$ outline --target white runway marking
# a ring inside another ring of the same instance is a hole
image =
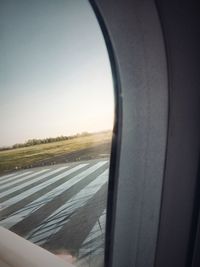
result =
[[[13,213],[11,216],[6,219],[1,221],[1,224],[8,229],[15,225],[17,223],[24,219],[24,218],[29,216],[32,212],[37,210],[45,204],[46,204],[54,198],[62,193],[66,190],[86,177],[97,169],[105,164],[107,162],[100,162],[77,175],[72,178],[64,183],[45,194],[34,201],[30,203],[23,208],[19,210],[17,210],[17,214]]]
[[[103,254],[104,253],[104,249],[105,231],[106,214],[106,210],[104,210],[102,214],[99,218],[98,220],[82,244],[81,248],[79,251],[79,259],[86,257],[90,257],[94,252],[95,250],[95,255]]]
[[[13,197],[3,202],[2,204],[4,208],[3,209],[7,208],[7,207],[16,203],[30,195],[37,192],[37,191],[42,189],[46,187],[54,182],[58,181],[59,179],[63,178],[68,175],[85,166],[85,164],[81,164],[69,170],[64,172],[64,173],[57,175],[53,178],[48,181],[46,181],[40,184],[39,185],[25,191],[20,194]],[[56,170],[52,172],[51,173],[52,176],[52,173],[56,173]]]
[[[52,235],[58,232],[66,222],[70,220],[70,217],[68,220],[67,217],[68,217],[75,212],[75,210],[85,205],[90,198],[98,191],[105,182],[107,182],[108,176],[108,169],[107,169],[93,181],[63,205],[58,209],[55,211],[48,217],[37,227],[30,232],[26,237],[29,240],[40,245],[47,241],[45,240]]]
[[[16,174],[17,173],[11,174],[12,176],[5,180],[5,179],[2,181],[1,180],[0,185],[6,183],[4,182],[8,182],[20,177],[24,176],[31,173],[33,171],[30,171],[22,173]],[[0,177],[2,178],[5,177],[4,175],[3,177]]]
[[[0,185],[2,184],[8,186],[13,184],[11,195],[7,195],[6,200],[0,204],[0,219],[2,210],[5,215],[7,212],[6,208],[8,208],[8,213],[13,211],[13,213],[9,216],[0,221],[0,224],[6,228],[14,227],[12,229],[14,232],[15,226],[20,231],[22,220],[28,218],[33,215],[39,218],[42,211],[40,208],[45,208],[45,205],[52,201],[52,205],[55,203],[61,207],[53,209],[53,205],[51,215],[47,217],[38,225],[39,221],[34,227],[34,222],[28,227],[33,229],[26,236],[27,239],[39,245],[43,245],[47,242],[64,227],[66,227],[66,223],[70,222],[73,215],[78,215],[79,211],[85,208],[87,211],[87,206],[93,196],[95,200],[95,195],[108,180],[108,174],[109,170],[106,165],[102,170],[102,174],[98,175],[98,169],[108,163],[107,159],[98,161],[91,161],[73,164],[71,168],[66,170],[65,169],[70,167],[69,164],[61,169],[50,166],[51,170],[44,170],[39,173],[42,168],[25,172],[18,172],[15,174],[5,175],[0,178]],[[95,256],[102,259],[104,254],[104,247],[105,227],[106,213],[105,210],[100,217],[96,219],[95,225],[91,227],[89,235],[85,237],[84,241],[81,245],[79,249],[77,261],[77,266],[90,266],[92,261],[96,262]],[[32,181],[35,181],[40,174],[40,178],[48,174],[48,176],[55,174],[51,179],[39,180],[42,182],[38,185],[33,185],[31,189]],[[74,195],[64,203],[63,193],[72,186],[75,188],[69,192],[74,192]],[[15,186],[17,182],[21,182],[20,189],[24,188],[24,191],[16,191],[17,186]],[[31,182],[29,189],[24,186],[31,177]],[[88,181],[87,176],[92,175]],[[32,198],[27,198],[33,194]],[[0,198],[3,196],[0,192]],[[11,191],[7,190],[6,194]],[[73,173],[77,171],[77,174]],[[36,176],[36,179],[32,177]],[[15,180],[17,176],[18,180]]]
[[[18,190],[20,190],[26,187],[26,186],[30,186],[32,184],[36,182],[41,181],[41,184],[43,183],[42,180],[46,178],[51,175],[58,173],[60,171],[60,167],[59,169],[57,169],[53,171],[48,172],[30,181],[26,182],[23,183],[23,185],[19,185],[7,190],[4,192],[0,194],[1,196],[2,197],[3,197],[9,194],[13,193]],[[34,174],[30,174],[35,176],[36,174],[35,172]],[[67,168],[66,166],[65,168]]]
[[[24,176],[16,181],[14,180],[15,181],[11,181],[2,186],[0,186],[0,188],[1,190],[5,188],[7,188],[7,187],[12,185],[13,188],[16,187],[14,186],[20,182],[22,182],[27,179],[31,178],[35,176],[37,176],[42,173],[46,172],[50,169],[45,169],[38,172],[35,172],[31,174],[27,175],[24,177]],[[35,180],[33,179],[32,179],[31,182]],[[5,189],[4,193],[6,191]],[[18,185],[21,186],[23,185]]]
[[[11,177],[12,176],[17,174],[15,173],[11,173],[6,175],[0,176],[0,180]]]

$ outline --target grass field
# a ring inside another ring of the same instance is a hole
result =
[[[78,137],[73,139],[45,144],[36,145],[22,148],[11,149],[11,150],[0,151],[0,174],[18,169],[34,167],[35,166],[52,165],[50,164],[62,163],[70,161],[73,161],[89,159],[102,157],[107,155],[108,156],[110,152],[112,133],[110,132],[103,132],[101,133]]]

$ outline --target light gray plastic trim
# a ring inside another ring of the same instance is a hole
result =
[[[108,33],[114,54],[115,62],[118,72],[118,80],[120,80],[121,94],[116,97],[121,98],[122,123],[119,125],[121,138],[120,154],[116,155],[116,159],[119,160],[118,172],[118,176],[114,177],[116,185],[115,200],[111,205],[114,211],[112,218],[112,228],[110,233],[107,232],[107,238],[111,239],[109,250],[109,257],[106,258],[106,266],[113,267],[153,267],[154,263],[159,220],[161,198],[165,160],[167,138],[168,116],[168,85],[167,68],[165,50],[162,32],[156,8],[154,1],[144,0],[108,0],[95,0],[94,2],[103,20]]]
[[[62,260],[56,256],[44,249],[36,245],[35,245],[12,232],[0,226],[0,266],[3,267],[42,267],[46,266],[51,267],[74,267],[74,266]]]

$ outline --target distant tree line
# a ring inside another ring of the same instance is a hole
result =
[[[13,149],[27,147],[42,144],[44,144],[56,142],[68,140],[80,137],[89,136],[87,135],[92,135],[92,133],[84,132],[83,133],[69,136],[64,136],[52,137],[41,139],[30,139],[24,143],[17,143],[12,146],[6,147],[0,147],[0,151],[9,150]]]
[[[68,140],[80,137],[89,136],[89,135],[100,134],[98,133],[93,133],[84,132],[69,136],[64,136],[52,137],[41,139],[30,139],[24,143],[19,143],[12,145],[14,146],[4,147],[0,147],[0,151],[15,149],[20,148],[32,146],[42,144],[44,144],[56,142]],[[107,132],[106,130],[105,132]]]

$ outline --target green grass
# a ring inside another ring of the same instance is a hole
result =
[[[86,149],[91,148],[95,151],[95,147],[105,144],[109,143],[110,145],[112,135],[111,132],[103,132],[101,133],[79,137],[69,140],[62,141],[45,144],[36,145],[27,147],[12,149],[10,150],[0,151],[0,172],[1,174],[5,172],[10,171],[17,169],[26,168],[31,166],[37,163],[41,163],[47,160],[52,160],[56,157],[68,155],[69,153],[76,152]]]

